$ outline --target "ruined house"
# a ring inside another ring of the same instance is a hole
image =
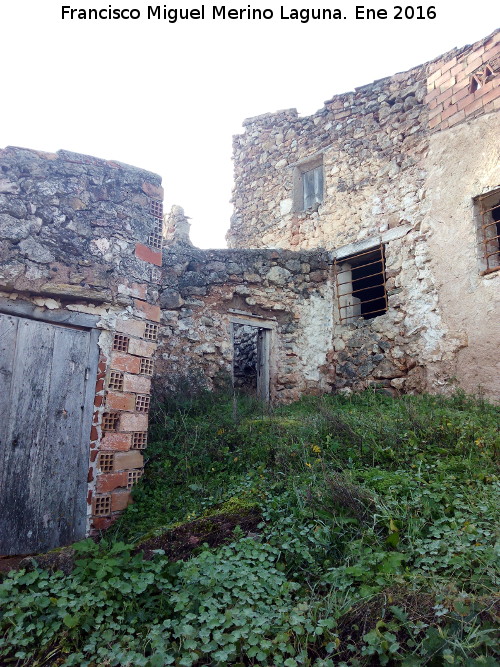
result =
[[[164,229],[160,177],[126,165],[63,151],[53,154],[11,147],[0,151],[0,537],[0,553],[30,553],[69,543],[109,525],[129,502],[130,490],[142,474],[152,377],[162,386],[175,386],[180,378],[198,378],[210,388],[218,379],[232,377],[236,388],[271,401],[291,401],[304,394],[374,387],[394,394],[419,391],[446,392],[458,387],[498,400],[500,386],[498,292],[500,276],[500,31],[473,45],[454,50],[431,62],[330,99],[315,115],[300,118],[293,109],[246,120],[244,133],[234,138],[235,188],[228,250],[202,250],[192,247],[183,210],[175,206]]]

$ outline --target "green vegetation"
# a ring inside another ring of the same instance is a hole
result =
[[[426,396],[393,399],[373,391],[357,395],[310,398],[266,413],[258,404],[209,394],[186,399],[171,396],[156,407],[151,430],[146,473],[134,494],[135,503],[98,545],[89,539],[76,545],[76,568],[69,574],[39,570],[12,572],[0,587],[0,661],[1,665],[180,666],[268,665],[273,666],[453,665],[499,665],[498,621],[500,609],[498,559],[498,502],[499,408],[460,393],[449,399]],[[150,549],[167,534],[190,543],[190,558],[170,562],[162,549]],[[204,546],[196,536],[239,515],[244,528],[220,532],[220,541]],[[248,517],[254,517],[254,528],[248,530]]]

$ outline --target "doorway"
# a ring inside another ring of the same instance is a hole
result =
[[[236,392],[252,396],[264,402],[269,402],[270,396],[270,362],[272,326],[263,322],[241,319],[232,319],[233,374],[233,385]]]

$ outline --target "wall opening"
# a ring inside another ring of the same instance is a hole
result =
[[[255,397],[265,402],[269,401],[270,393],[270,342],[271,328],[259,325],[257,322],[232,321],[233,369],[233,387],[236,392]]]
[[[336,261],[336,281],[338,304],[341,324],[348,323],[359,317],[368,320],[388,312],[387,297],[385,285],[385,264],[384,245],[379,246],[341,259]]]
[[[489,193],[478,199],[480,220],[479,225],[481,267],[483,273],[489,273],[500,269],[500,189]]]

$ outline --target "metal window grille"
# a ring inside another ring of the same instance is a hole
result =
[[[147,432],[136,432],[132,434],[132,449],[136,449],[141,450],[147,448]]]
[[[128,472],[127,488],[129,489],[133,487],[139,480],[143,473],[143,471],[141,470],[133,470]]]
[[[163,239],[161,235],[156,233],[153,233],[149,235],[148,240],[148,245],[153,248],[156,249],[161,249],[163,244]]]
[[[492,194],[490,193],[479,199],[480,213],[480,253],[482,257],[484,270],[482,272],[483,275],[500,269],[500,189]]]
[[[115,334],[113,341],[113,351],[128,352],[129,338],[126,336],[119,334]]]
[[[378,316],[388,311],[387,293],[385,286],[385,266],[384,245],[379,246],[335,261],[336,293],[341,325],[354,321],[356,318],[370,319]]]
[[[112,472],[113,468],[114,458],[114,453],[99,453],[99,467],[102,473]]]
[[[145,358],[141,358],[140,363],[140,374],[151,376],[153,373],[153,361],[150,359]]]
[[[95,499],[94,514],[98,516],[106,515],[110,514],[111,510],[111,498],[110,494],[105,496],[96,496]]]
[[[146,323],[145,328],[144,338],[148,340],[156,341],[157,340],[158,330],[158,324]]]
[[[158,218],[162,218],[163,216],[163,202],[161,201],[155,200],[151,200],[150,203],[150,213],[154,216]]]
[[[138,394],[136,398],[136,402],[135,406],[137,412],[141,412],[145,413],[149,412],[150,404],[150,395],[142,395]]]
[[[114,390],[118,391],[122,391],[124,382],[124,376],[122,372],[118,371],[110,371],[110,375],[108,384],[108,388]]]
[[[118,427],[119,413],[104,412],[102,418],[102,422],[101,426],[103,431],[116,431],[117,427]]]

